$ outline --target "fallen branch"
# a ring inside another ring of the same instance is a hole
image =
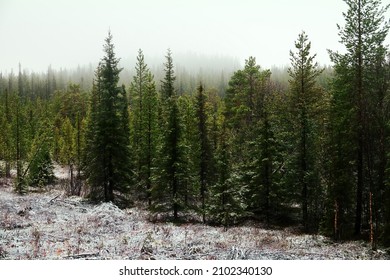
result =
[[[48,204],[49,204],[58,198],[61,194],[59,194],[53,198],[49,200]]]
[[[100,255],[100,253],[98,252],[94,253],[87,253],[72,255],[68,255],[63,258],[67,259],[77,259],[89,257],[96,257]]]

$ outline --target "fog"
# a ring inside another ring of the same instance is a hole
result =
[[[341,0],[271,0],[212,0],[190,0],[186,1],[172,0],[157,1],[151,0],[114,0],[108,1],[80,0],[0,0],[0,33],[2,37],[0,47],[0,72],[6,73],[18,69],[19,61],[23,68],[33,71],[45,71],[50,64],[55,69],[64,68],[73,69],[80,65],[96,64],[103,55],[102,46],[109,29],[112,33],[117,55],[125,67],[132,68],[139,47],[143,50],[148,64],[155,68],[163,60],[168,48],[172,50],[174,61],[193,68],[210,67],[210,62],[217,63],[226,58],[228,65],[220,65],[229,68],[251,56],[255,56],[262,67],[283,66],[289,63],[289,50],[294,48],[294,42],[301,31],[305,30],[312,42],[312,51],[317,54],[317,60],[322,64],[330,64],[327,49],[338,50],[340,47],[336,24],[343,24],[342,12],[346,11],[346,4]],[[199,65],[197,56],[210,58],[208,65]],[[187,62],[185,58],[191,58],[192,62]]]

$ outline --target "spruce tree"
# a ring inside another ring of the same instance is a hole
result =
[[[135,170],[136,175],[137,173],[137,180],[138,188],[143,194],[147,191],[143,189],[145,186],[145,176],[141,171],[143,164],[144,141],[146,135],[144,133],[146,128],[144,125],[144,114],[145,116],[144,104],[147,82],[148,71],[147,65],[144,60],[144,56],[142,50],[138,50],[137,62],[135,68],[135,74],[131,83],[130,88],[130,94],[132,114],[132,135],[131,144],[134,155],[134,159],[136,163]]]
[[[245,202],[245,198],[247,194],[247,186],[241,183],[240,175],[232,170],[233,162],[231,150],[232,149],[231,140],[232,136],[227,127],[223,116],[220,122],[220,126],[221,126],[216,149],[215,160],[217,182],[209,187],[206,211],[209,222],[227,227],[232,226],[239,222],[247,214],[246,210],[248,206]]]
[[[256,214],[264,217],[268,226],[271,221],[271,215],[274,215],[277,209],[277,205],[275,197],[280,196],[277,189],[277,182],[274,177],[276,173],[276,161],[279,155],[276,140],[274,134],[275,127],[274,122],[274,118],[273,100],[275,95],[273,85],[271,82],[271,71],[263,71],[259,77],[255,109],[256,123],[252,130],[253,140],[249,141],[249,147],[250,151],[249,158],[249,162],[247,165],[247,172],[250,185],[250,209]]]
[[[135,68],[136,72],[130,87],[130,92],[132,115],[132,134],[131,145],[133,149],[134,159],[136,162],[135,170],[136,178],[136,184],[139,195],[146,197],[150,207],[151,204],[151,193],[153,172],[155,168],[156,149],[158,134],[157,126],[158,98],[154,78],[149,69],[144,61],[144,55],[140,49],[137,58],[137,63]]]
[[[119,77],[121,70],[118,66],[119,60],[115,55],[111,32],[109,32],[108,36],[105,40],[104,49],[105,55],[102,59],[96,71],[93,91],[92,95],[88,129],[86,173],[88,183],[91,189],[90,196],[93,201],[111,201],[124,207],[127,201],[130,175],[129,168],[130,157],[129,144],[129,134],[125,109],[127,106],[126,96],[122,87],[118,87]]]
[[[48,144],[45,138],[42,142],[38,143],[36,148],[33,147],[33,153],[29,167],[28,183],[32,186],[41,188],[49,184],[53,183],[55,179],[53,169],[54,169],[53,164],[50,153]]]
[[[200,183],[199,177],[200,157],[200,143],[198,134],[197,110],[195,97],[188,95],[189,94],[178,97],[179,118],[179,122],[181,133],[179,140],[179,146],[178,144],[179,152],[178,176],[180,183],[180,191],[182,195],[183,211],[198,210],[198,201],[200,193],[199,187]]]
[[[201,83],[198,88],[197,103],[198,134],[200,145],[199,171],[200,191],[202,218],[204,223],[206,219],[205,213],[206,209],[206,196],[208,191],[208,187],[210,183],[210,176],[209,172],[211,172],[211,163],[212,159],[210,143],[209,138],[209,133],[207,125],[206,99],[204,91],[204,87]]]
[[[273,125],[271,121],[272,117],[271,107],[273,95],[272,88],[270,82],[271,72],[268,70],[261,70],[254,57],[251,57],[246,61],[244,69],[234,73],[229,83],[226,99],[226,123],[231,132],[233,137],[232,144],[232,171],[233,177],[237,184],[241,184],[247,187],[246,197],[249,210],[259,217],[265,217],[269,223],[271,210],[271,196],[276,197],[275,185],[272,179],[274,165],[273,160],[275,152],[275,142],[273,136]]]
[[[159,148],[159,152],[158,175],[156,175],[156,184],[152,190],[152,205],[151,209],[155,212],[165,213],[172,212],[172,216],[174,220],[178,220],[179,216],[179,212],[187,209],[187,200],[188,194],[186,186],[187,186],[186,174],[188,166],[185,161],[186,147],[182,145],[183,129],[181,119],[178,99],[174,84],[175,78],[171,53],[169,49],[166,57],[167,61],[164,65],[165,67],[165,76],[161,88],[161,103],[162,107],[161,120],[162,133],[161,138],[162,143]]]

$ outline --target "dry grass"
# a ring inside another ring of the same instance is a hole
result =
[[[151,222],[149,213],[141,207],[122,210],[109,203],[90,205],[78,197],[66,197],[64,190],[54,188],[44,193],[31,193],[25,196],[14,194],[9,184],[2,184],[0,188],[0,259],[164,259],[372,259],[388,259],[387,255],[383,252],[372,253],[367,245],[360,242],[350,242],[335,244],[324,237],[312,235],[300,235],[290,230],[266,230],[258,224],[253,224],[225,229],[221,227],[213,227],[197,223],[180,224]]]

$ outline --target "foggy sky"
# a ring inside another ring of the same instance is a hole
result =
[[[289,51],[294,48],[294,42],[302,30],[306,31],[312,44],[312,53],[317,53],[317,61],[321,64],[330,64],[327,49],[342,50],[339,40],[336,24],[344,25],[342,14],[348,6],[341,0],[171,0],[112,0],[108,1],[94,0],[0,0],[0,72],[9,72],[12,68],[17,71],[19,61],[23,67],[32,71],[45,71],[50,64],[54,69],[65,68],[73,68],[90,63],[97,63],[103,55],[102,47],[109,28],[112,32],[117,56],[125,60],[136,57],[138,48],[143,49],[146,60],[159,57],[163,60],[168,48],[172,50],[174,59],[177,53],[197,53],[210,55],[229,56],[237,59],[242,63],[250,56],[255,56],[262,67],[283,66],[289,64]],[[389,0],[382,0],[384,5]]]

